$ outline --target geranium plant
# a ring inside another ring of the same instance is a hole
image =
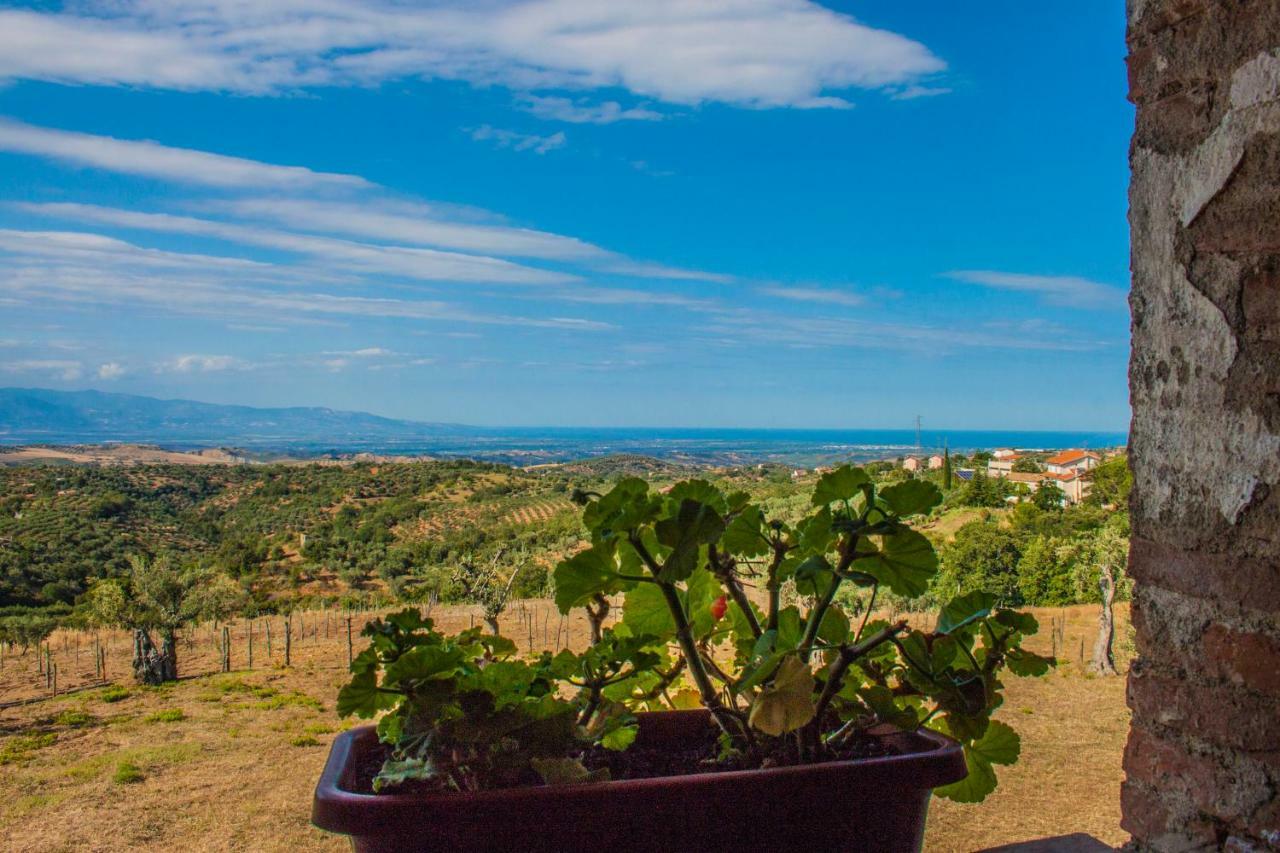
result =
[[[379,777],[380,785],[413,779],[460,790],[534,782],[587,781],[604,775],[592,753],[627,749],[636,733],[634,712],[701,703],[719,728],[718,746],[690,771],[758,768],[875,755],[881,735],[928,726],[963,743],[969,776],[937,792],[958,801],[981,801],[996,785],[994,766],[1017,760],[1020,739],[1010,727],[990,717],[1002,702],[1001,674],[1041,675],[1052,662],[1020,647],[1038,628],[1033,616],[1000,607],[995,595],[973,591],[942,606],[930,628],[875,618],[877,596],[883,589],[908,598],[923,595],[939,566],[931,542],[907,521],[939,504],[941,492],[925,480],[908,480],[881,488],[861,469],[847,466],[824,474],[815,485],[809,514],[794,524],[772,519],[744,493],[725,494],[707,481],[690,479],[660,494],[639,478],[622,479],[607,494],[577,493],[591,545],[555,567],[555,601],[561,612],[597,607],[602,597],[624,595],[623,617],[583,654],[563,651],[520,662],[508,641],[471,631],[447,639],[411,610],[368,626],[373,645],[353,663],[354,678],[340,696],[339,711],[369,716],[386,710],[378,731],[392,751]]]

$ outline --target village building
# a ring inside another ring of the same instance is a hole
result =
[[[1065,474],[1075,472],[1082,473],[1097,467],[1101,460],[1100,455],[1091,451],[1080,449],[1068,449],[1060,452],[1044,461],[1047,472],[1058,474]]]
[[[920,470],[923,463],[918,457],[912,456],[907,456],[902,463],[902,468],[911,472],[916,472]]]
[[[1022,458],[1021,454],[1014,453],[1010,451],[1010,454],[999,458],[994,457],[987,462],[987,475],[993,477],[1008,477],[1012,472],[1013,464],[1017,461]]]
[[[929,457],[928,462],[928,468],[931,470],[941,469],[944,465],[945,461],[943,456],[935,454]]]
[[[1016,458],[1020,455],[1015,450],[1007,448],[996,449],[992,454],[992,458],[1000,460],[1007,459]]]

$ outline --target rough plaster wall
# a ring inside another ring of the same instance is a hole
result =
[[[1130,96],[1139,109],[1131,153],[1131,187],[1133,352],[1130,371],[1132,405],[1131,456],[1135,477],[1131,566],[1139,658],[1130,674],[1129,699],[1135,718],[1125,759],[1124,824],[1141,848],[1160,850],[1280,850],[1280,0],[1129,0]]]

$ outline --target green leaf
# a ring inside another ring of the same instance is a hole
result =
[[[652,583],[641,583],[625,594],[623,610],[623,622],[637,636],[649,635],[662,642],[675,636],[675,623],[664,595],[657,585]]]
[[[686,583],[686,605],[687,614],[696,638],[701,639],[711,634],[716,627],[716,621],[711,612],[712,604],[724,593],[717,578],[705,568],[698,568],[690,575]]]
[[[967,594],[954,598],[941,609],[935,629],[937,634],[949,634],[988,616],[999,599],[998,595],[980,590],[976,590]]]
[[[1015,648],[1007,651],[1005,655],[1005,660],[1009,670],[1018,676],[1031,677],[1045,676],[1053,664],[1053,660],[1027,651],[1020,648]]]
[[[424,620],[420,611],[416,608],[408,608],[396,613],[388,615],[385,621],[399,627],[401,631],[408,633],[423,628],[431,628],[431,620]]]
[[[598,500],[588,504],[583,514],[583,523],[593,534],[593,538],[632,530],[653,520],[661,509],[661,498],[650,495],[648,483],[641,478],[627,477],[618,481],[610,492]]]
[[[354,675],[349,683],[340,688],[337,700],[336,709],[339,716],[344,717],[354,715],[363,718],[371,718],[381,711],[395,707],[402,697],[398,694],[385,692],[378,688],[376,672],[369,670]]]
[[[1032,636],[1038,632],[1038,621],[1029,613],[1011,610],[1002,609],[997,611],[993,619],[999,624],[1018,632],[1024,636]]]
[[[607,749],[618,751],[627,749],[634,741],[638,733],[638,725],[633,724],[616,727],[606,732],[600,739],[601,745]]]
[[[752,505],[746,507],[736,514],[728,524],[721,540],[721,545],[726,552],[746,557],[757,557],[769,553],[770,547],[764,529],[765,521],[763,512],[760,507]]]
[[[687,498],[681,502],[675,515],[658,521],[654,527],[659,542],[672,550],[662,565],[660,579],[666,582],[675,582],[686,579],[696,567],[701,547],[717,541],[725,529],[725,523],[721,515],[710,506]]]
[[[936,574],[938,567],[938,558],[930,541],[922,534],[907,527],[882,537],[881,549],[873,555],[854,560],[851,569],[871,575],[895,593],[908,598],[918,597],[927,590],[929,580]]]
[[[437,771],[429,759],[410,758],[402,760],[387,759],[373,781],[372,786],[375,792],[380,792],[386,788],[401,784],[408,781],[428,781],[435,778]]]
[[[839,645],[850,640],[851,624],[849,618],[839,606],[832,605],[826,611],[817,632],[818,639],[829,645]]]
[[[547,785],[560,785],[607,781],[610,773],[606,767],[591,772],[577,759],[565,757],[561,758],[532,758],[529,763]]]
[[[980,802],[997,787],[997,779],[993,764],[1007,765],[1015,763],[1020,753],[1020,738],[1014,730],[1005,724],[992,720],[980,740],[963,745],[968,776],[963,780],[934,790],[936,794],[958,802],[971,803]]]
[[[825,506],[835,502],[851,499],[860,492],[862,486],[871,482],[870,478],[863,469],[846,465],[824,474],[817,483],[812,497],[812,504],[816,506]]]
[[[815,554],[823,554],[829,551],[835,539],[836,534],[832,527],[832,517],[830,509],[825,506],[813,515],[803,520],[797,525],[796,532],[798,543],[803,550]]]
[[[901,517],[925,513],[942,502],[943,496],[939,488],[933,483],[927,480],[909,479],[879,490],[878,496],[886,502],[894,514]]]
[[[813,597],[820,597],[828,591],[832,583],[836,581],[833,568],[825,556],[818,554],[814,554],[805,559],[794,568],[794,578],[797,589],[801,594]]]
[[[749,725],[769,735],[779,736],[802,727],[812,720],[816,710],[813,696],[815,680],[808,666],[796,656],[788,656],[779,666],[772,683],[763,690],[752,705],[748,720]]]
[[[407,682],[413,682],[447,677],[455,673],[463,659],[462,649],[448,647],[423,645],[415,647],[399,657],[395,662],[386,667],[384,683],[388,686],[392,686]]]
[[[704,504],[723,516],[728,510],[728,505],[725,497],[721,491],[707,481],[699,479],[677,482],[665,496],[672,506],[679,506],[683,501],[688,500]]]
[[[561,614],[567,614],[573,607],[585,604],[596,594],[610,594],[624,589],[624,584],[618,576],[614,559],[611,555],[594,546],[560,562],[553,572],[555,591],[555,602]]]

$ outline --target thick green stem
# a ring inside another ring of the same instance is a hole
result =
[[[706,706],[722,729],[732,736],[736,733],[728,726],[728,720],[733,719],[732,715],[724,707],[705,667],[694,639],[692,630],[676,587],[672,583],[658,582],[675,623],[677,640],[691,676],[699,692],[702,702]]]
[[[818,600],[809,616],[800,647],[801,659],[807,663],[811,657],[813,646],[825,615],[832,603],[842,581],[842,575],[846,573],[854,558],[858,537],[852,534],[841,551],[841,558],[833,576],[830,589]]]
[[[709,549],[709,559],[715,574],[725,586],[730,597],[743,613],[754,636],[758,638],[762,635],[762,630],[753,608],[741,584],[733,572],[732,561],[721,562],[716,548],[713,544]]]
[[[769,569],[767,585],[768,593],[768,613],[767,630],[777,631],[779,626],[780,600],[781,583],[778,578],[778,574],[786,553],[786,547],[780,538],[776,538],[771,542],[774,553]]]
[[[815,714],[812,725],[816,727],[821,725],[821,718],[841,687],[844,675],[852,663],[885,642],[893,639],[900,633],[907,629],[907,620],[901,620],[895,624],[880,630],[871,636],[852,645],[841,647],[839,657],[832,665],[823,690],[815,706]]]

